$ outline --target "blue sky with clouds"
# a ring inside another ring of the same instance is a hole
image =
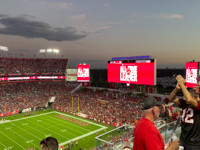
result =
[[[75,67],[77,63],[85,62],[90,64],[92,68],[106,68],[107,61],[116,56],[131,56],[150,55],[156,58],[159,67],[165,66],[170,67],[184,67],[186,61],[196,60],[200,62],[200,32],[199,28],[200,24],[200,1],[196,0],[109,0],[0,0],[0,37],[1,45],[8,46],[12,55],[17,57],[21,53],[30,58],[35,54],[41,57],[38,53],[39,49],[52,47],[59,48],[61,52],[60,56],[63,55],[69,59],[69,66]]]

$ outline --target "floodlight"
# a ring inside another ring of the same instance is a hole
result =
[[[0,51],[8,51],[8,47],[2,46],[0,46]]]
[[[47,49],[47,50],[48,53],[52,53],[53,50],[51,49]]]
[[[40,49],[40,53],[45,53],[47,51],[44,49]]]
[[[59,53],[59,49],[53,49],[54,54],[55,53]]]

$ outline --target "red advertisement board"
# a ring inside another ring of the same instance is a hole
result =
[[[43,80],[46,79],[44,80],[49,79],[53,80],[56,79],[64,79],[67,77],[63,76],[27,76],[25,77],[2,77],[1,76],[0,81],[8,81],[23,80],[33,80],[38,79]]]
[[[125,83],[135,84],[150,85],[155,85],[156,83],[156,63],[152,62],[138,62],[140,63],[133,62],[129,63],[119,62],[115,63],[111,62],[113,63],[108,63],[108,82]]]
[[[90,65],[88,64],[84,65],[77,65],[77,81],[80,82],[89,82],[90,80]]]
[[[191,88],[197,83],[198,72],[199,68],[199,63],[197,62],[187,62],[186,65],[186,87]]]

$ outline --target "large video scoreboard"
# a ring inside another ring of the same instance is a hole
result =
[[[77,65],[77,81],[80,82],[89,82],[90,80],[90,65],[88,64],[81,64]]]
[[[108,61],[108,82],[123,83],[135,84],[150,85],[156,85],[156,59],[137,59],[135,60],[114,60]]]
[[[198,75],[199,77],[199,72],[200,68],[199,70],[200,63],[198,62],[187,62],[186,65],[186,85],[188,88],[192,88],[198,81],[197,80]]]

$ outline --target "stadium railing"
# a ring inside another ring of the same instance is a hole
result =
[[[125,125],[114,129],[110,131],[100,135],[96,137],[96,149],[99,150],[119,150],[127,148],[128,149],[132,149],[133,145],[133,127],[129,125]]]

